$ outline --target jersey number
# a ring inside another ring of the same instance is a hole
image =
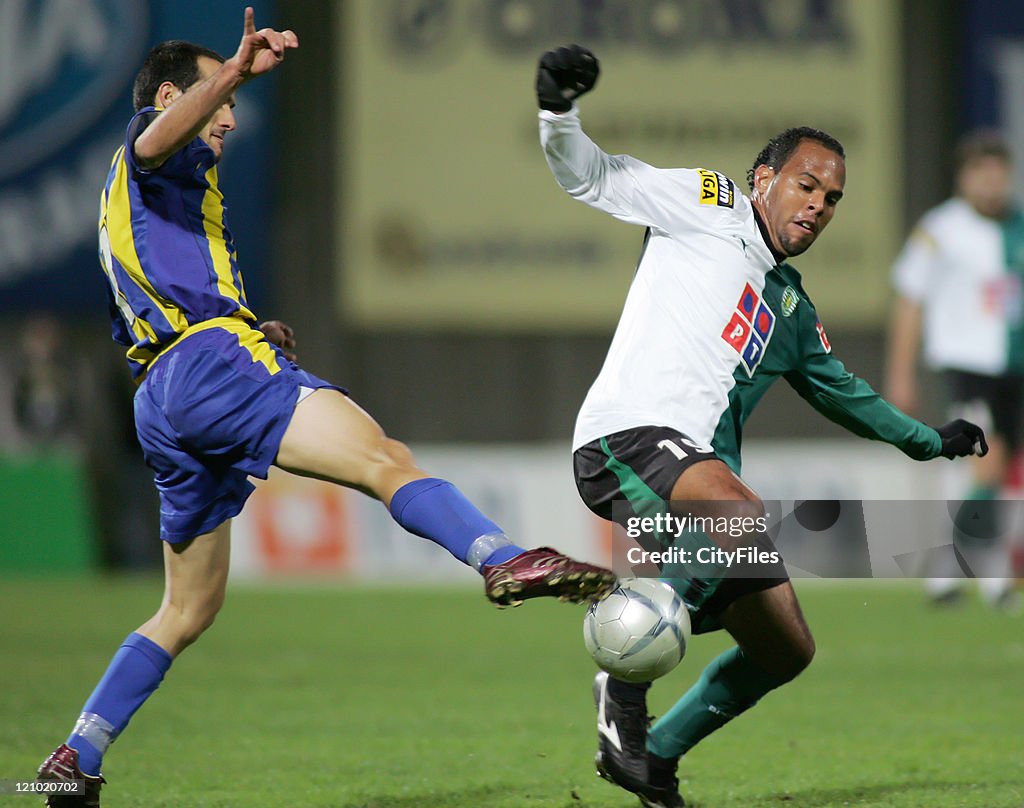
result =
[[[704,448],[696,444],[686,437],[678,437],[678,442],[681,446],[675,442],[667,439],[661,441],[657,444],[657,448],[669,451],[676,459],[681,461],[687,458],[690,453],[684,448],[684,446],[693,451],[699,454],[704,454],[711,453],[714,449]]]
[[[112,290],[115,303],[127,326],[132,329],[135,323],[137,316],[130,307],[125,297],[118,286],[113,267],[112,253],[109,236],[105,225],[99,229],[99,239],[100,253],[102,266]]]

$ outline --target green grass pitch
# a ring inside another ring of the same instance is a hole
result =
[[[582,608],[539,601],[503,613],[492,609],[476,591],[354,588],[254,588],[237,586],[215,626],[175,663],[163,685],[106,756],[104,808],[245,806],[363,808],[625,808],[638,805],[633,797],[596,778],[591,764],[596,742],[590,688],[593,666],[581,643]],[[696,808],[824,808],[828,806],[1022,808],[1024,798],[1024,618],[996,614],[973,601],[956,610],[937,611],[925,605],[917,585],[860,582],[831,586],[796,583],[818,643],[818,657],[806,673],[698,747],[683,764],[682,792]],[[158,580],[8,580],[0,585],[0,780],[27,779],[48,751],[64,737],[119,641],[148,616],[161,597]],[[662,712],[728,640],[718,634],[695,638],[683,664],[653,688],[651,712]],[[11,796],[0,805],[37,805],[37,798]]]

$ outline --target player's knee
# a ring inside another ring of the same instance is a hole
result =
[[[816,645],[813,637],[809,632],[798,641],[790,643],[786,653],[781,662],[779,674],[787,681],[794,679],[810,665],[815,655]]]
[[[402,442],[385,436],[382,442],[382,450],[386,463],[394,468],[403,470],[417,467],[413,454],[410,449]]]
[[[179,646],[183,648],[195,642],[208,629],[212,626],[224,602],[223,592],[206,598],[199,602],[184,607],[172,609],[171,616],[174,621],[174,627]]]
[[[373,451],[365,473],[364,486],[381,499],[389,499],[399,485],[407,479],[410,473],[418,469],[411,450],[402,442],[388,437],[383,437]]]
[[[212,611],[189,615],[181,625],[180,640],[183,646],[190,645],[199,639],[202,634],[212,626],[218,612]]]
[[[744,524],[749,524],[761,519],[765,516],[765,508],[763,503],[760,499],[756,497],[752,499],[746,498],[730,504],[730,516],[734,516],[744,520]],[[745,520],[752,520],[750,523]]]

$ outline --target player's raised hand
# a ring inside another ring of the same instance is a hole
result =
[[[575,99],[592,89],[599,75],[599,62],[591,51],[577,44],[573,44],[544,52],[539,61],[536,82],[536,89],[539,108],[555,112],[565,112],[570,110]]]
[[[277,31],[270,28],[264,28],[257,31],[255,27],[253,7],[246,7],[244,15],[244,26],[242,39],[234,57],[241,75],[245,81],[270,71],[283,61],[287,49],[299,47],[298,38],[292,30]]]
[[[962,419],[956,419],[936,429],[942,440],[941,456],[951,459],[972,455],[983,457],[988,453],[988,447],[983,431],[979,426]]]

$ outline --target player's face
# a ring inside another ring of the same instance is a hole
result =
[[[1012,191],[1012,168],[1010,163],[1001,157],[991,155],[976,157],[968,161],[961,169],[957,177],[958,193],[982,216],[998,219],[1004,217],[1009,208]]]
[[[787,257],[799,255],[808,249],[832,219],[837,205],[842,196],[845,183],[845,161],[835,152],[814,140],[802,140],[789,159],[777,172],[769,166],[761,165],[755,170],[753,199],[766,225],[775,249]]]
[[[233,95],[227,103],[218,109],[199,133],[199,137],[212,149],[217,160],[221,158],[223,151],[225,134],[236,129],[236,123],[233,111],[235,100]],[[197,60],[200,77],[197,83],[201,82],[213,75],[220,68],[221,63],[214,59],[200,55]]]

